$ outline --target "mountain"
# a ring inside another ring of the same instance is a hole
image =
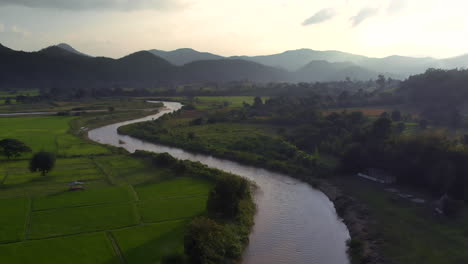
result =
[[[332,63],[322,60],[318,60],[311,62],[294,73],[294,80],[300,82],[307,82],[311,80],[323,82],[333,81],[340,80],[344,80],[348,77],[352,79],[365,80],[376,78],[376,76],[379,74],[361,67],[349,62],[338,62]]]
[[[174,65],[180,66],[196,61],[217,60],[224,59],[224,57],[217,55],[205,52],[201,52],[191,49],[185,48],[183,49],[179,49],[172,51],[165,51],[153,49],[148,51],[152,53],[152,54],[165,59]]]
[[[274,67],[285,69],[292,72],[300,69],[313,61],[326,61],[330,63],[334,63],[345,62],[353,64],[369,71],[390,76],[395,76],[399,78],[405,78],[411,75],[417,74],[425,72],[429,68],[440,68],[447,69],[468,67],[468,54],[466,55],[440,60],[429,57],[419,58],[394,55],[382,58],[374,58],[337,51],[319,51],[308,49],[301,49],[288,51],[278,54],[259,56],[245,56],[231,57],[234,58],[248,60]],[[348,77],[359,79],[358,76],[350,76]]]
[[[192,62],[183,66],[176,66],[165,60],[147,51],[140,51],[118,59],[83,56],[56,46],[52,46],[36,52],[26,52],[10,50],[0,46],[0,88],[25,88],[32,87],[50,89],[55,88],[59,90],[85,88],[113,88],[118,87],[149,88],[157,86],[184,83],[207,81],[216,81],[220,82],[246,80],[261,82],[289,80],[289,74],[285,71],[248,61],[238,60],[213,60]]]
[[[274,67],[282,68],[289,71],[295,71],[303,67],[312,61],[344,62],[356,62],[367,59],[367,57],[342,52],[338,51],[319,51],[308,49],[300,49],[298,50],[294,50],[288,51],[278,54],[259,56],[245,56],[231,57],[234,58],[248,60]]]
[[[468,54],[464,54],[466,55],[463,55],[446,59],[443,59],[439,61],[439,67],[448,69],[459,68],[468,68]]]
[[[197,61],[184,65],[180,70],[185,73],[181,76],[182,80],[190,81],[189,80],[202,82],[215,81],[233,81],[246,80],[258,82],[285,81],[290,81],[291,79],[290,72],[256,63],[243,60],[227,59],[222,60],[215,60]]]
[[[86,56],[91,57],[88,55],[78,51],[71,46],[65,43],[61,43],[57,45],[56,46],[67,51],[74,53],[78,55]]]

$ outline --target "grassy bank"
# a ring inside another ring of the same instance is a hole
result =
[[[175,146],[196,152],[204,153],[285,172],[292,176],[306,175],[302,179],[323,190],[335,204],[338,212],[344,219],[353,237],[350,247],[350,254],[356,263],[465,263],[468,259],[464,249],[468,244],[466,213],[455,219],[434,216],[431,197],[427,197],[427,205],[422,207],[386,192],[384,186],[371,184],[354,179],[353,176],[335,177],[322,181],[313,176],[320,175],[320,171],[311,170],[307,174],[303,169],[305,164],[296,159],[298,151],[288,152],[275,147],[283,145],[295,149],[282,135],[281,128],[265,124],[265,122],[228,121],[211,123],[205,119],[201,123],[199,117],[216,116],[216,112],[226,112],[233,108],[228,106],[220,109],[196,110],[185,110],[164,120],[123,127],[120,131],[143,139]],[[316,167],[334,168],[336,159],[326,157],[323,153],[308,153]],[[273,166],[267,162],[285,163],[287,167]],[[415,124],[409,128],[415,129]],[[404,133],[412,133],[405,130]]]

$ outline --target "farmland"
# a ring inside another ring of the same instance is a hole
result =
[[[28,171],[30,152],[10,160],[1,156],[0,165],[0,211],[7,216],[0,219],[0,263],[56,263],[118,263],[123,260],[127,263],[157,263],[165,256],[183,253],[183,238],[187,224],[191,218],[205,213],[208,194],[213,185],[210,181],[175,172],[168,168],[157,168],[149,161],[133,157],[99,145],[74,135],[70,125],[75,129],[90,123],[99,124],[130,116],[122,111],[122,114],[94,113],[80,117],[62,116],[33,116],[0,118],[0,138],[14,138],[22,141],[35,152],[44,150],[55,153],[57,157],[55,168],[45,176]],[[68,182],[80,181],[85,183],[85,191],[69,192]]]

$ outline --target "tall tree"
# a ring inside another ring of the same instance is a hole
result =
[[[31,172],[41,171],[39,172],[41,172],[43,176],[54,168],[56,159],[55,155],[53,153],[41,151],[35,154],[34,155],[30,161],[30,165],[29,168]]]
[[[26,145],[22,142],[18,140],[14,139],[11,139],[7,138],[9,139],[4,139],[0,141],[0,153],[5,156],[9,159],[12,157],[17,157],[24,153],[31,152],[32,150]]]

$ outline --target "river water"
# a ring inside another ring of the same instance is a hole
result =
[[[285,175],[205,155],[191,153],[180,149],[157,144],[149,143],[127,136],[117,134],[117,128],[124,125],[156,119],[167,113],[176,111],[182,107],[181,103],[169,102],[164,102],[166,109],[157,114],[143,118],[114,124],[89,131],[89,138],[99,143],[122,147],[131,152],[138,150],[144,150],[159,153],[166,152],[179,159],[198,161],[211,167],[242,176],[255,182],[259,187],[255,194],[255,202],[257,206],[254,229],[250,236],[250,242],[244,254],[243,264],[348,264],[349,262],[346,252],[346,241],[349,237],[349,233],[346,227],[337,215],[333,203],[321,192],[304,183]],[[126,143],[120,145],[119,140]]]

